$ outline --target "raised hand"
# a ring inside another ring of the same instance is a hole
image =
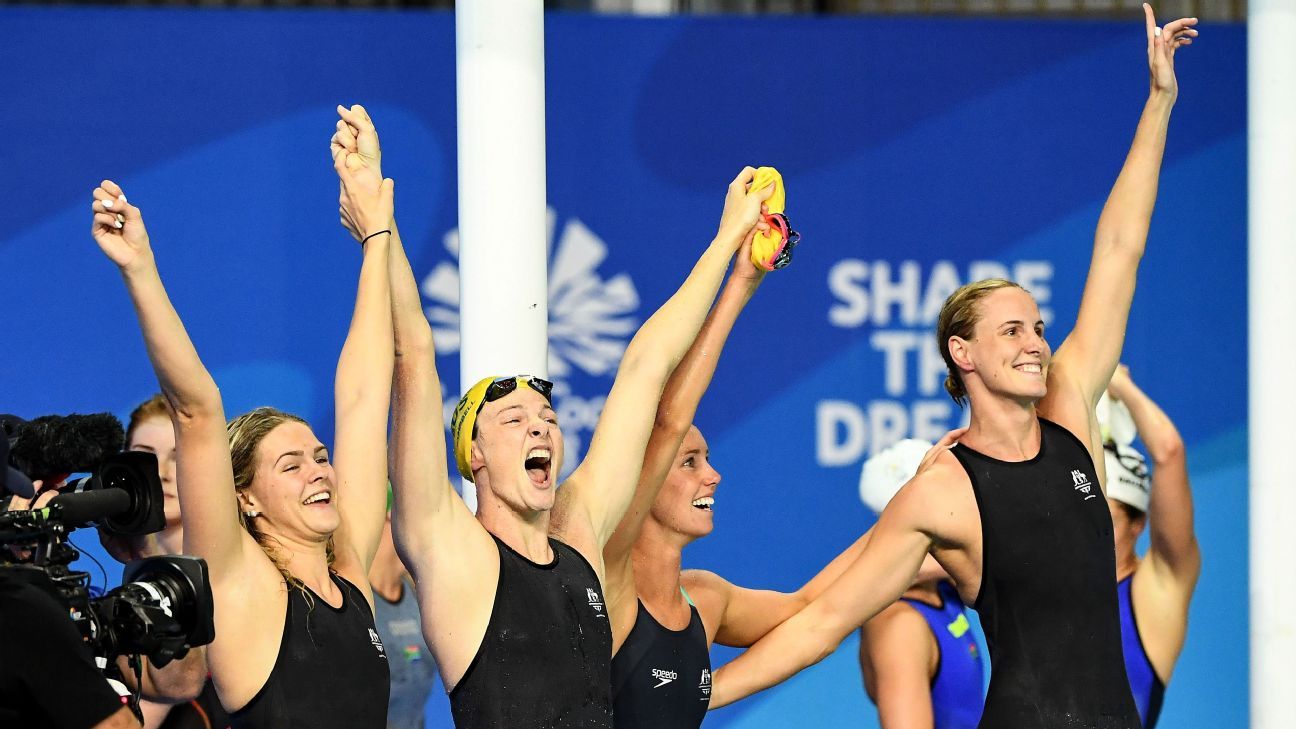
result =
[[[359,241],[366,235],[389,227],[373,217],[378,211],[370,210],[368,214],[356,208],[363,199],[375,204],[380,204],[376,195],[389,181],[384,181],[381,174],[381,150],[375,126],[363,106],[355,105],[348,109],[339,105],[337,109],[340,119],[330,144],[330,151],[340,179],[339,214],[342,225]]]
[[[720,224],[720,235],[737,237],[740,244],[761,219],[764,204],[774,193],[774,185],[770,185],[760,190],[750,190],[750,184],[754,178],[756,170],[749,166],[743,169],[728,187]]]
[[[1177,96],[1177,81],[1174,70],[1174,55],[1176,50],[1182,46],[1190,45],[1199,32],[1192,27],[1198,23],[1197,18],[1182,18],[1174,21],[1163,27],[1158,27],[1152,7],[1148,3],[1143,3],[1148,44],[1147,48],[1152,90],[1169,94],[1173,98]]]
[[[343,151],[349,154],[346,161],[348,168],[358,174],[363,172],[370,174],[378,180],[382,180],[381,167],[381,149],[376,129],[366,110],[360,104],[348,108],[338,105],[337,110],[340,117],[331,145],[332,156],[336,159],[339,153]]]
[[[105,180],[94,190],[92,236],[108,258],[123,270],[147,264],[153,258],[148,236],[139,209],[129,203],[120,186],[109,180]]]

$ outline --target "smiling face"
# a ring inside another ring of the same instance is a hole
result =
[[[289,420],[272,427],[256,445],[253,463],[254,469],[250,485],[239,491],[240,510],[260,512],[255,519],[257,529],[266,534],[285,537],[300,542],[324,542],[340,525],[340,516],[334,502],[335,488],[335,475],[325,447],[305,423]]]
[[[152,453],[157,457],[159,476],[162,484],[164,516],[168,528],[180,525],[180,510],[176,486],[176,443],[172,423],[168,417],[152,417],[138,423],[132,430],[127,447],[129,451]]]
[[[690,541],[706,536],[713,530],[714,498],[721,476],[709,463],[709,450],[706,440],[695,426],[691,426],[679,448],[671,468],[651,509],[650,518],[666,531],[678,534]]]
[[[1044,398],[1051,350],[1044,338],[1044,326],[1034,299],[1024,290],[1014,287],[1004,287],[987,294],[976,303],[978,318],[974,326],[972,338],[951,337],[948,344],[950,353],[960,370],[969,394],[982,390],[997,396],[1032,403]]]
[[[563,439],[554,409],[546,398],[529,387],[520,387],[498,400],[485,403],[477,417],[471,452],[470,465],[482,504],[498,501],[519,515],[527,516],[552,509],[563,455]]]

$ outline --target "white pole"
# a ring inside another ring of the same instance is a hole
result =
[[[460,0],[456,5],[457,95],[460,264],[461,390],[487,375],[547,374],[547,209],[546,202],[543,4],[537,0]],[[475,508],[475,492],[465,483],[465,499]]]
[[[1286,392],[1296,371],[1296,347],[1290,334],[1296,322],[1296,287],[1290,282],[1296,270],[1296,95],[1292,86],[1296,73],[1296,4],[1289,0],[1250,0],[1248,17],[1249,295],[1249,357],[1251,726],[1260,729],[1286,729],[1296,725],[1296,709],[1290,693],[1296,670],[1296,589],[1290,557],[1292,535],[1296,533],[1296,496],[1288,454],[1294,430]]]

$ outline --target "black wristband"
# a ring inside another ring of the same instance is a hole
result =
[[[371,234],[365,237],[361,242],[362,247],[369,240],[373,238],[381,235],[386,234],[390,235],[392,231],[390,229],[386,229]]]

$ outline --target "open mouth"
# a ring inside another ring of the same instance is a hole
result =
[[[1029,374],[1042,374],[1042,365],[1039,363],[1022,363],[1024,364],[1015,365],[1014,368],[1021,372]]]
[[[545,448],[535,448],[528,453],[524,463],[524,467],[530,480],[537,486],[546,484],[549,480],[549,476],[552,456],[550,450]]]
[[[323,491],[313,495],[302,502],[305,505],[326,504],[331,503],[331,493],[327,491]]]
[[[713,511],[714,499],[713,497],[703,497],[692,501],[692,507],[706,511]]]

